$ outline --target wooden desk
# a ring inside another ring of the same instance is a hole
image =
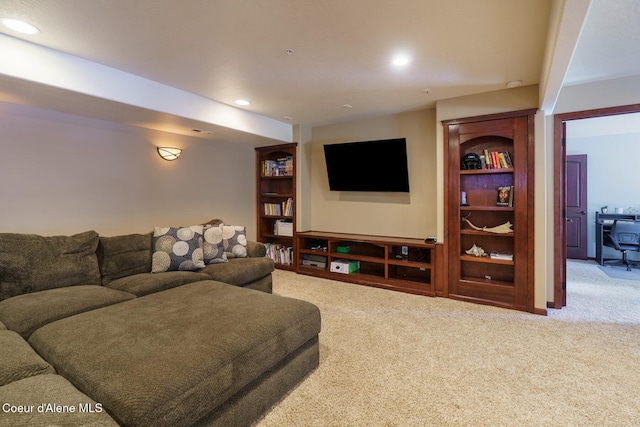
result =
[[[640,222],[640,214],[609,214],[611,213],[604,214],[596,212],[595,222],[596,230],[596,261],[602,266],[604,262],[602,250],[604,239],[604,233],[609,232],[614,221],[615,220],[633,222]]]

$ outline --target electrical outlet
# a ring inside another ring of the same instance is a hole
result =
[[[401,252],[402,256],[408,256],[408,246],[402,246],[401,248]]]

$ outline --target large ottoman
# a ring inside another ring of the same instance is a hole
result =
[[[119,424],[133,426],[217,425],[249,425],[262,415],[297,383],[319,364],[318,335],[320,331],[320,314],[318,308],[311,303],[213,281],[200,281],[62,319],[41,327],[30,336],[29,342],[36,351],[83,393],[102,405]]]

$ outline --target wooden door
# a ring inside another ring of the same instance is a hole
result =
[[[567,258],[576,259],[587,259],[587,155],[566,155],[566,236]]]

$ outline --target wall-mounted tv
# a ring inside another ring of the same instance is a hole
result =
[[[393,139],[333,144],[324,145],[324,150],[330,190],[335,191],[390,192],[409,192],[409,180],[406,143],[406,137]]]

